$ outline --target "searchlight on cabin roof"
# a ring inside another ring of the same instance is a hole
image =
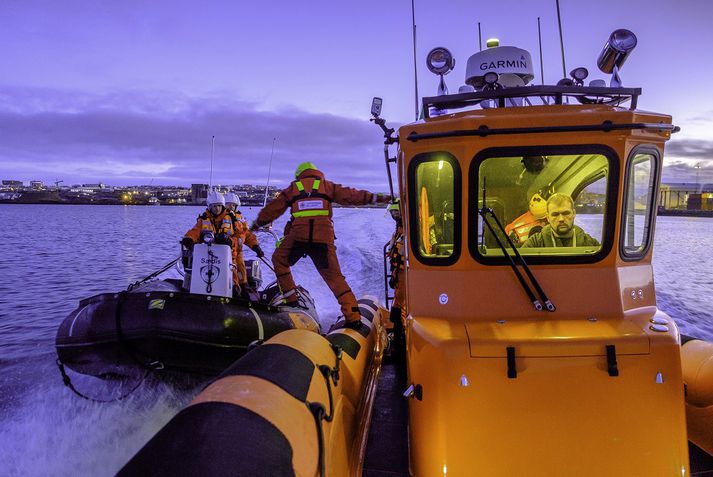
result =
[[[611,34],[597,60],[597,65],[603,73],[612,74],[610,85],[612,87],[621,87],[622,83],[618,73],[621,68],[630,54],[637,45],[637,38],[634,33],[626,29],[618,29]]]
[[[439,84],[437,93],[439,96],[448,94],[448,89],[443,77],[451,71],[452,71],[455,66],[455,60],[451,52],[447,49],[443,47],[435,47],[428,53],[426,62],[429,70],[433,73],[439,76]]]

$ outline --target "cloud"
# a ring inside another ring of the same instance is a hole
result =
[[[4,178],[54,180],[55,176],[68,183],[101,181],[111,184],[140,184],[153,180],[155,184],[186,184],[209,181],[211,136],[216,136],[213,170],[213,183],[265,183],[273,141],[276,137],[271,182],[277,184],[289,181],[297,164],[307,160],[314,162],[334,181],[382,191],[387,189],[380,131],[366,120],[358,120],[327,114],[316,114],[288,107],[277,110],[259,110],[259,104],[232,99],[226,94],[195,98],[161,92],[150,93],[127,92],[98,95],[47,89],[1,88],[0,93],[0,175]]]
[[[662,182],[666,183],[677,182],[684,182],[693,183],[697,182],[702,184],[713,183],[713,163],[710,161],[701,161],[697,162],[688,160],[665,160],[662,175]]]
[[[673,140],[668,144],[666,146],[666,155],[681,158],[700,160],[713,160],[713,140],[687,139],[683,139],[679,140]]]

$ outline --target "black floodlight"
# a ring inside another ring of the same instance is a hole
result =
[[[609,74],[614,72],[615,68],[620,69],[637,44],[637,38],[634,33],[626,29],[617,29],[610,36],[598,58],[597,65],[602,72]]]
[[[557,86],[569,87],[574,86],[574,82],[572,79],[568,78],[563,78],[557,82]]]
[[[382,107],[383,100],[379,97],[373,97],[371,108],[371,115],[378,118],[380,115]]]
[[[570,75],[576,84],[583,85],[584,80],[588,77],[588,70],[583,67],[579,67],[574,69],[570,73]]]
[[[445,75],[452,71],[455,65],[455,60],[449,50],[443,47],[435,47],[427,54],[427,68],[433,73],[439,75]]]

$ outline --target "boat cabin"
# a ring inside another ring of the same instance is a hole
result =
[[[396,166],[406,237],[406,302],[404,313],[407,347],[411,470],[414,475],[473,475],[474,468],[486,475],[558,475],[562,469],[591,469],[591,475],[687,475],[688,457],[679,334],[675,323],[657,308],[651,261],[657,197],[665,143],[676,130],[670,116],[636,110],[640,89],[620,87],[617,61],[611,87],[596,81],[585,87],[581,70],[557,86],[525,86],[532,78],[530,57],[517,48],[496,46],[470,57],[465,85],[458,94],[448,95],[440,70],[439,96],[423,98],[423,119],[398,129]],[[434,70],[449,64],[448,51],[435,53]]]

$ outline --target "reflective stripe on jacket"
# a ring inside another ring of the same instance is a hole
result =
[[[297,180],[293,182],[294,186],[297,190],[298,194],[289,199],[290,211],[293,218],[310,217],[331,216],[331,206],[332,198],[326,194],[320,178],[316,177],[307,177],[305,180],[309,187],[306,191],[305,184],[302,180]]]

